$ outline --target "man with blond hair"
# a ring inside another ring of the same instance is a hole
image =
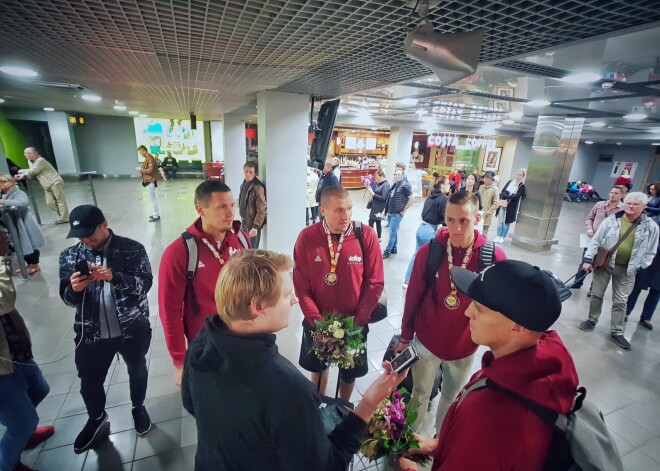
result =
[[[29,165],[29,169],[20,169],[17,179],[36,178],[44,190],[46,203],[49,208],[58,214],[60,218],[54,224],[63,224],[68,223],[69,217],[69,212],[64,191],[64,183],[62,177],[46,159],[39,155],[38,151],[33,147],[29,147],[24,150],[24,155],[28,161]]]
[[[205,325],[189,348],[183,373],[182,398],[184,406],[196,419],[198,442],[195,464],[195,470],[220,469],[242,470],[305,471],[345,470],[357,451],[370,419],[379,402],[390,394],[405,377],[391,372],[387,363],[384,371],[365,392],[361,402],[329,434],[325,431],[320,412],[321,398],[313,386],[288,360],[278,353],[275,334],[288,326],[291,307],[298,302],[290,274],[292,262],[288,256],[270,251],[250,249],[237,252],[225,265],[217,281],[215,298],[218,315],[206,317]]]

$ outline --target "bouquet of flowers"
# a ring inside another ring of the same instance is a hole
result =
[[[373,181],[373,176],[370,174],[369,174],[365,176],[361,176],[360,179],[363,185],[368,186],[370,186]]]
[[[343,369],[350,369],[355,367],[357,357],[366,352],[366,347],[361,334],[362,327],[354,325],[354,316],[344,317],[339,312],[331,312],[324,315],[325,321],[315,321],[317,329],[312,333],[312,349],[318,358],[328,366],[335,365]]]
[[[410,450],[416,450],[420,448],[419,443],[413,436],[412,425],[416,420],[418,415],[417,410],[405,404],[403,397],[407,390],[402,388],[395,392],[389,397],[381,401],[368,425],[368,432],[360,447],[360,452],[371,461],[390,455],[400,455]],[[432,459],[427,455],[415,454],[407,458],[423,466],[428,466]]]

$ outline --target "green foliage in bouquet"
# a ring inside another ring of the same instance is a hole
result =
[[[391,455],[401,455],[411,450],[420,450],[419,442],[413,436],[412,426],[417,419],[418,415],[416,408],[411,407],[404,402],[405,389],[401,388],[379,404],[368,425],[368,432],[360,447],[360,452],[371,461]],[[431,459],[428,455],[415,454],[407,457],[407,458],[424,466],[429,466]]]
[[[365,353],[366,347],[361,334],[363,328],[354,324],[354,316],[344,317],[339,312],[331,312],[324,314],[324,321],[315,321],[316,329],[312,334],[312,350],[316,355],[320,361],[328,365],[335,365],[343,369],[351,369],[355,367],[359,355]]]

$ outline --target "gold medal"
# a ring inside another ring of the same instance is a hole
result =
[[[334,285],[337,283],[338,279],[338,277],[336,273],[330,272],[332,273],[328,273],[325,277],[324,280],[327,285]]]
[[[458,297],[453,294],[449,294],[444,300],[445,307],[446,307],[451,310],[457,310],[460,305],[460,301]]]

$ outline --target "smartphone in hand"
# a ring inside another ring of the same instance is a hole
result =
[[[81,275],[85,276],[89,276],[90,274],[89,266],[86,260],[80,260],[76,263],[75,267],[75,271],[79,272]]]
[[[419,356],[415,348],[411,345],[390,361],[390,364],[393,372],[399,374],[404,371],[419,359]]]

